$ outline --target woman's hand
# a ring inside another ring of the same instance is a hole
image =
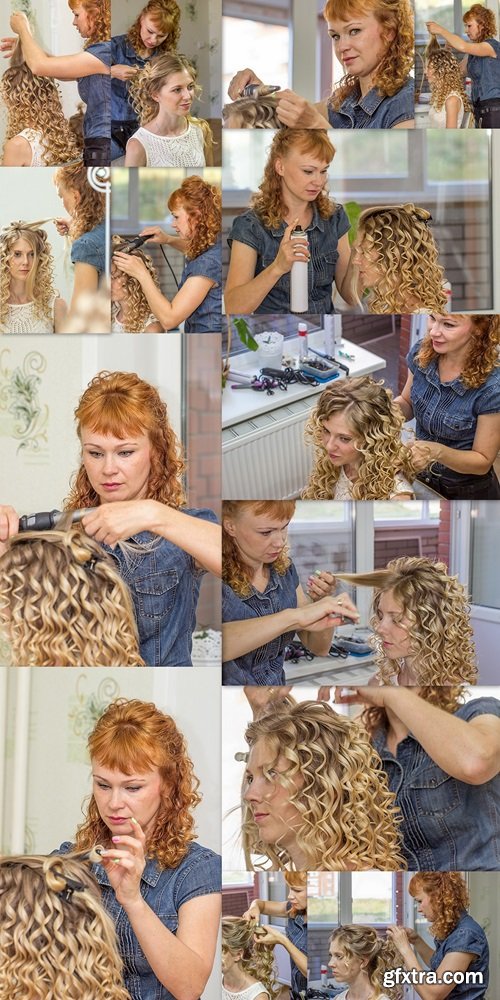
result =
[[[157,501],[150,499],[142,500],[118,501],[102,504],[91,513],[84,516],[82,520],[82,525],[86,533],[97,541],[114,548],[119,540],[127,539],[141,531],[154,531],[154,527],[158,520],[159,509],[164,506]]]
[[[308,578],[308,585],[307,594],[313,602],[317,601],[326,596],[332,595],[336,588],[336,577],[327,571],[323,571],[317,570],[313,575]]]
[[[292,689],[292,685],[286,686],[271,687],[256,685],[249,685],[242,688],[252,710],[253,717],[256,718],[261,714],[262,710],[265,710],[271,701],[284,700]]]
[[[139,67],[122,64],[113,64],[110,73],[111,77],[125,82],[134,78],[139,72]]]
[[[114,847],[102,853],[101,859],[118,902],[126,908],[127,904],[131,904],[141,900],[140,885],[141,877],[146,864],[145,850],[146,846],[145,834],[137,820],[132,817],[131,822],[134,828],[135,836],[116,836],[112,838]]]
[[[297,610],[297,630],[317,631],[341,625],[345,616],[356,622],[359,618],[359,614],[355,606],[347,594],[342,594],[337,597],[324,597]]]
[[[407,932],[405,928],[400,926],[392,925],[387,928],[387,935],[393,942],[395,946],[403,957],[403,958],[409,956],[413,959],[414,955],[409,942]]]
[[[0,505],[0,542],[5,542],[13,535],[17,534],[19,530],[19,516],[16,510],[11,505]]]
[[[386,708],[387,692],[391,690],[391,686],[379,685],[375,686],[354,687],[349,689],[349,694],[344,694],[345,688],[335,688],[335,704],[364,704],[371,707],[377,707]]]
[[[13,54],[15,48],[18,42],[18,36],[14,37],[4,37],[0,39],[0,51],[4,58],[11,58]]]
[[[442,26],[437,23],[438,22],[432,21],[427,21],[426,24],[427,29],[430,34],[438,35],[442,35]]]
[[[298,219],[295,219],[291,224],[286,227],[274,264],[282,274],[288,273],[291,269],[294,262],[302,260],[308,262],[310,255],[307,238],[291,238],[292,231],[298,225]]]
[[[249,921],[254,921],[259,922],[261,914],[260,908],[257,901],[253,900],[250,905],[247,911],[242,914],[243,918]]]
[[[277,105],[277,117],[285,126],[292,127],[325,129],[329,128],[329,123],[312,104],[291,90],[285,89],[275,93],[275,97]]]
[[[31,29],[29,21],[25,13],[19,11],[11,14],[10,19],[10,27],[17,35],[21,35],[22,31],[28,31],[31,35]]]
[[[135,278],[140,282],[149,277],[149,273],[145,264],[139,257],[118,251],[113,254],[113,262],[119,270],[128,274]]]
[[[228,90],[228,94],[231,100],[236,100],[241,96],[245,87],[250,84],[261,84],[263,81],[249,68],[245,68],[234,75],[230,82]]]
[[[70,219],[57,218],[54,221],[58,234],[62,236],[66,236],[69,234],[69,230],[71,223]]]
[[[158,226],[147,226],[138,234],[141,236],[149,236],[148,242],[159,244],[168,243],[171,237],[167,234]]]
[[[257,929],[254,935],[254,942],[257,946],[262,945],[273,945],[282,944],[285,938],[286,941],[286,935],[276,929],[267,923],[265,926],[262,926]]]
[[[416,441],[409,446],[411,455],[411,459],[416,472],[424,471],[434,461],[439,461],[440,444],[436,442],[420,441]]]

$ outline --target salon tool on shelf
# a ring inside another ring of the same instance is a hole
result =
[[[318,385],[318,380],[315,376],[304,373],[301,369],[296,369],[289,367],[283,369],[261,368],[261,374],[275,378],[281,383],[280,387],[286,388],[288,384],[296,383],[307,384],[313,386]]]
[[[350,371],[348,367],[340,362],[333,356],[309,347],[309,352],[321,358],[334,364],[348,375],[349,375]]]
[[[244,97],[255,98],[267,96],[280,90],[280,85],[266,85],[262,83],[257,84],[249,84],[242,89],[241,96]]]
[[[93,512],[97,508],[84,508],[69,512],[62,512],[56,509],[49,512],[38,512],[31,514],[22,516],[19,521],[19,532],[28,531],[39,531],[50,530],[56,527],[63,517],[70,519],[71,524],[80,522],[85,515]]]
[[[339,372],[337,366],[325,361],[319,359],[305,358],[300,364],[300,370],[315,378],[320,382],[327,382],[339,377]]]
[[[361,638],[354,638],[356,637],[347,638],[337,637],[334,644],[338,649],[344,651],[346,656],[350,655],[355,656],[365,656],[373,653],[373,647]]]

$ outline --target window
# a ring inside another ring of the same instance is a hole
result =
[[[471,517],[471,544],[470,585],[473,604],[496,609],[500,609],[500,592],[498,586],[498,556],[500,549],[500,501],[483,501],[472,504]]]
[[[223,80],[222,89],[224,102],[228,101],[227,94],[230,80],[238,70],[248,66],[252,68],[259,78],[267,83],[279,85],[283,90],[289,86],[289,46],[290,42],[288,23],[271,23],[251,17],[251,4],[245,4],[245,17],[222,16],[223,62]],[[278,12],[284,16],[283,20],[288,17],[288,10]]]

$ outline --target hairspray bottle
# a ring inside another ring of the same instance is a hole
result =
[[[291,271],[290,288],[290,309],[292,313],[306,313],[308,310],[308,262],[305,260],[296,260],[292,265]],[[298,239],[307,239],[306,234],[298,224],[291,234],[291,240]]]

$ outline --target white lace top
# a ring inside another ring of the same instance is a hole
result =
[[[238,992],[230,992],[222,983],[221,990],[221,1000],[252,1000],[263,992],[268,998],[270,995],[265,986],[260,982],[258,982]]]
[[[32,160],[30,164],[31,167],[41,167],[46,166],[43,156],[42,133],[33,129],[27,128],[18,133],[29,143],[32,154]]]
[[[8,314],[5,322],[0,325],[0,333],[19,334],[41,334],[54,333],[54,312],[56,299],[59,297],[57,293],[53,298],[51,304],[51,320],[47,319],[40,319],[35,313],[34,302],[23,304],[10,304],[8,307]]]
[[[113,315],[111,327],[111,333],[126,333],[130,332],[123,325],[116,317],[116,315]],[[157,319],[151,312],[146,318],[144,323],[143,328],[139,333],[144,333],[149,325],[155,323],[159,323]]]
[[[351,491],[353,484],[349,479],[345,472],[343,467],[341,467],[339,477],[337,481],[332,499],[344,501],[352,499]],[[397,499],[399,494],[406,493],[413,495],[413,489],[409,482],[404,478],[402,474],[398,473],[396,475],[395,489],[388,499]]]
[[[185,131],[179,135],[162,137],[151,132],[146,128],[140,127],[131,138],[137,139],[142,145],[146,152],[146,167],[204,167],[205,163],[203,134],[200,126],[189,122]]]
[[[428,120],[428,128],[446,128],[446,100],[439,112],[431,106],[429,109]],[[457,127],[460,129],[464,114],[464,110],[463,101],[461,95],[452,91],[447,97],[459,97],[460,101],[460,106],[457,119]]]

